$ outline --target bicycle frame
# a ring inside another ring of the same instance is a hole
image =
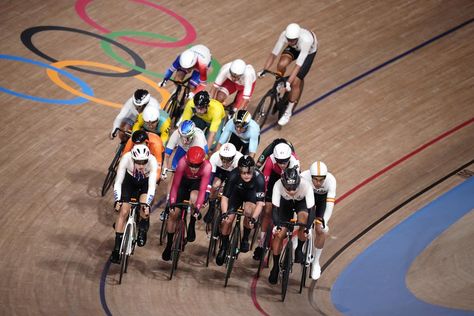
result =
[[[186,218],[187,214],[191,212],[191,204],[189,204],[189,201],[184,201],[181,203],[176,203],[172,208],[180,208],[180,215],[177,220],[175,233],[172,246],[172,262],[170,274],[170,280],[171,280],[175,271],[177,270],[180,253],[184,251],[184,248],[186,236],[186,226],[187,228]]]
[[[285,109],[283,105],[285,105],[288,99],[288,94],[286,91],[282,96],[280,93],[278,88],[283,87],[288,77],[283,77],[276,73],[269,71],[266,72],[276,77],[274,83],[271,89],[269,89],[259,102],[255,111],[254,110],[253,119],[260,125],[261,129],[269,116],[274,114],[278,111],[279,113],[278,118],[280,118],[283,113]]]
[[[183,81],[177,81],[170,78],[169,81],[173,82],[176,86],[175,92],[171,95],[164,108],[164,110],[168,113],[173,124],[174,124],[179,120],[184,109],[185,104],[190,91],[189,83],[190,77],[189,77]],[[184,89],[184,93],[181,93],[183,89]]]
[[[236,212],[227,213],[229,214],[227,215],[236,214],[236,219],[234,227],[230,236],[230,246],[227,251],[226,256],[226,271],[225,282],[224,287],[226,287],[232,271],[234,262],[237,258],[240,250],[239,245],[241,238],[241,228],[240,230],[241,222],[241,218],[243,214],[243,209],[239,208]]]
[[[133,254],[135,247],[137,236],[136,218],[138,213],[137,211],[142,203],[132,201],[128,203],[131,205],[130,211],[124,229],[124,233],[122,241],[119,252],[121,256],[121,268],[120,273],[119,284],[121,284],[123,274],[127,272],[128,263],[129,257]]]

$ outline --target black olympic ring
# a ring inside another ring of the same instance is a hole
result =
[[[56,30],[63,31],[73,32],[91,36],[108,42],[118,47],[123,50],[133,58],[136,66],[145,69],[145,61],[136,53],[124,45],[104,36],[83,30],[68,27],[58,26],[35,26],[37,27],[32,27],[25,30],[21,33],[21,40],[27,48],[37,55],[53,63],[59,61],[42,52],[33,44],[32,39],[33,35],[39,32]],[[66,66],[68,68],[87,73],[101,76],[114,77],[130,77],[141,73],[140,71],[134,70],[122,73],[109,73],[90,70],[74,66]]]

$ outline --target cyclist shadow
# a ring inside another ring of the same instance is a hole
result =
[[[86,193],[89,197],[96,198],[102,198],[101,193],[102,183],[106,175],[103,171],[99,172],[95,169],[82,169],[75,172],[70,172],[66,174],[66,178],[76,185],[86,185]]]

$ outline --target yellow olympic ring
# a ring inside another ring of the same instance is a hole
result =
[[[47,74],[50,79],[57,85],[67,91],[73,94],[84,98],[97,103],[115,108],[122,108],[123,104],[116,103],[90,96],[79,91],[73,88],[60,79],[58,72],[51,69],[47,69]],[[51,65],[58,68],[63,68],[67,66],[88,66],[120,72],[124,72],[128,70],[122,68],[97,62],[86,61],[82,60],[66,60],[64,61],[59,61],[52,64]],[[160,103],[163,108],[170,96],[169,92],[161,87],[153,81],[147,78],[142,75],[135,75],[133,77],[144,82],[148,84],[157,91],[161,95],[162,99]]]

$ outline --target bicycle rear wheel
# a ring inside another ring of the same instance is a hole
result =
[[[224,287],[226,287],[228,283],[228,281],[232,272],[234,262],[238,253],[238,244],[240,237],[240,227],[236,225],[231,236],[231,241],[227,256],[226,271],[225,282]]]
[[[260,258],[257,273],[257,277],[259,277],[260,273],[264,266],[264,264],[267,268],[269,264],[270,254],[270,250],[271,230],[271,226],[269,226],[265,235],[265,237],[263,245],[263,252]],[[264,258],[267,257],[267,259]]]
[[[128,247],[130,242],[131,234],[131,230],[130,226],[127,226],[124,234],[123,239],[122,247],[120,251],[121,259],[121,266],[119,280],[119,284],[121,284],[123,275],[127,270],[129,254],[127,252]]]
[[[215,256],[217,245],[218,238],[219,222],[220,217],[218,213],[220,213],[219,209],[217,207],[214,211],[213,219],[212,221],[210,233],[210,237],[208,251],[206,261],[206,267],[208,267],[210,259]]]
[[[116,176],[116,173],[120,159],[120,157],[122,153],[125,146],[125,144],[121,143],[118,148],[116,153],[108,169],[108,172],[104,181],[101,192],[101,196],[105,196],[107,192],[110,188]]]
[[[164,216],[165,216],[164,220],[162,221],[160,233],[160,240],[159,238],[160,245],[162,245],[165,238],[166,233],[167,221],[168,221],[169,207],[168,203],[167,202],[164,212],[165,212]]]
[[[272,107],[274,103],[274,99],[273,97],[272,90],[269,90],[260,101],[257,106],[255,112],[254,110],[253,118],[261,128],[263,127],[267,119],[270,114],[270,110]]]
[[[291,238],[290,238],[285,248],[285,251],[283,259],[282,276],[282,302],[284,302],[286,296],[291,268],[292,260],[292,254],[293,248]]]
[[[303,289],[304,288],[306,283],[306,279],[308,268],[307,261],[309,249],[308,244],[309,246],[309,242],[307,240],[305,244],[306,246],[306,248],[304,252],[304,261],[302,264],[302,271],[301,276],[299,293],[301,294]]]
[[[180,220],[177,225],[176,232],[174,236],[172,247],[172,262],[170,276],[170,280],[171,280],[175,271],[176,269],[177,271],[178,263],[179,259],[182,248],[182,244],[184,237],[184,221]]]

